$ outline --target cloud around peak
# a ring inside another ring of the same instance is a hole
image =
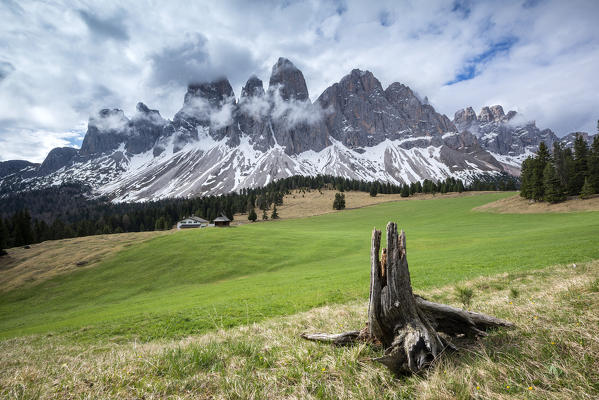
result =
[[[10,152],[0,148],[0,160],[17,156],[19,129],[28,137],[50,132],[63,132],[67,141],[76,145],[77,139],[67,136],[101,108],[120,108],[132,116],[139,100],[153,105],[168,119],[179,110],[188,83],[227,76],[237,94],[252,73],[266,82],[279,55],[287,55],[304,74],[312,100],[354,68],[372,71],[385,87],[394,81],[403,82],[428,99],[437,110],[448,115],[468,105],[477,109],[486,104],[502,104],[505,109],[514,109],[562,136],[572,131],[595,131],[599,112],[599,80],[595,79],[599,64],[599,3],[595,1],[509,0],[498,6],[494,2],[453,1],[401,2],[383,0],[374,4],[355,1],[303,2],[252,2],[236,1],[163,2],[159,8],[149,0],[125,3],[114,1],[89,1],[74,7],[69,1],[40,2],[27,0],[0,2],[0,126],[0,141],[15,141]],[[50,142],[40,139],[39,152],[47,153]],[[23,141],[23,158],[32,156]]]

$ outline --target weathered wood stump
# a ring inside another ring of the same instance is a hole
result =
[[[383,250],[383,257],[379,261],[381,231],[374,229],[372,234],[370,291],[367,328],[360,331],[353,331],[336,334],[303,334],[304,339],[329,342],[338,345],[343,345],[358,341],[368,341],[381,344],[385,350],[383,356],[372,360],[382,363],[397,375],[417,372],[428,366],[447,348],[456,349],[449,341],[449,337],[464,336],[471,338],[486,335],[485,331],[494,327],[506,327],[513,326],[510,322],[482,314],[471,312],[446,305],[432,302],[413,294],[411,284],[406,253],[406,240],[404,231],[398,234],[396,223],[388,222],[387,227],[387,248]]]

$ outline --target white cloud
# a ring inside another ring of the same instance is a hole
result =
[[[2,150],[0,161],[13,160],[27,160],[32,162],[41,163],[45,158],[50,150],[56,147],[74,147],[72,143],[76,141],[80,142],[83,138],[83,132],[57,132],[20,129],[16,130],[5,130],[0,137],[0,147]]]
[[[478,111],[484,105],[501,103],[506,110],[515,109],[542,127],[551,127],[559,136],[575,130],[594,131],[599,114],[599,80],[595,77],[599,66],[599,2],[550,0],[536,2],[506,1],[499,6],[494,2],[405,1],[384,0],[375,2],[345,1],[250,2],[234,1],[163,2],[158,6],[150,0],[130,2],[90,0],[74,8],[69,1],[41,2],[24,0],[17,2],[0,2],[0,141],[15,140],[14,148],[19,146],[19,136],[10,136],[15,128],[27,132],[68,132],[77,127],[101,108],[122,108],[126,115],[133,115],[136,103],[141,101],[160,111],[165,118],[170,118],[180,109],[187,79],[209,79],[221,73],[226,74],[238,95],[248,76],[255,74],[267,83],[272,65],[280,55],[291,59],[304,73],[313,101],[327,87],[355,68],[370,69],[385,86],[397,80],[408,85],[450,118],[456,110],[471,105]],[[473,78],[451,85],[445,85],[470,67],[477,73]],[[507,39],[515,41],[506,51],[492,53],[492,46]],[[8,159],[8,152],[0,148],[0,159]]]
[[[280,90],[280,85],[270,91],[273,105],[272,110],[272,115],[274,119],[283,119],[289,129],[304,123],[312,125],[322,120],[325,112],[316,101],[314,104],[309,100],[302,101],[292,98],[286,101],[282,98]]]

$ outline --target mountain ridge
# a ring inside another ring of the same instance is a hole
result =
[[[303,74],[290,60],[280,57],[273,66],[267,90],[256,76],[249,77],[238,99],[226,77],[221,77],[209,82],[196,82],[189,85],[181,108],[170,121],[163,118],[158,111],[138,102],[135,114],[129,119],[121,109],[104,109],[89,118],[88,129],[80,149],[54,148],[40,166],[23,164],[0,167],[0,171],[7,170],[0,178],[0,193],[41,188],[67,182],[84,182],[92,187],[91,196],[106,196],[114,201],[138,201],[226,193],[248,187],[262,186],[273,180],[295,175],[327,174],[355,179],[405,184],[424,179],[439,180],[454,176],[467,182],[481,175],[518,174],[520,163],[544,141],[549,146],[558,139],[550,129],[540,130],[533,121],[516,122],[520,116],[512,111],[505,114],[501,106],[484,107],[478,115],[470,108],[457,111],[452,121],[418,96],[407,86],[395,81],[384,89],[379,80],[369,71],[354,70],[326,89],[315,101],[311,101]]]

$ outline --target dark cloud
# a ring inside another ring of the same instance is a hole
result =
[[[11,63],[3,61],[0,61],[0,82],[1,82],[10,74],[15,70],[14,66]]]
[[[471,7],[472,5],[470,0],[455,0],[452,6],[452,7],[451,11],[459,16],[464,19],[469,17],[471,13]]]
[[[124,41],[129,40],[129,35],[125,23],[125,12],[121,9],[113,15],[106,18],[102,18],[90,12],[83,10],[79,10],[79,14],[89,29],[95,34],[102,36]]]
[[[387,10],[383,10],[379,12],[379,16],[378,16],[380,24],[385,27],[389,27],[389,26],[393,25],[394,21],[393,15]]]
[[[226,41],[217,41],[211,47],[206,37],[198,33],[188,34],[182,43],[171,47],[167,47],[151,56],[152,71],[151,80],[158,85],[185,85],[207,81],[222,77],[226,77],[236,84],[241,84],[258,66],[249,50]]]

